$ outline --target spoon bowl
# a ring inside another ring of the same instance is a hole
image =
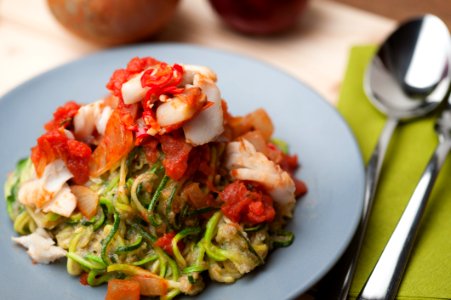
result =
[[[389,37],[379,49],[367,70],[364,83],[364,89],[371,102],[382,112],[390,117],[403,120],[407,120],[424,115],[434,110],[443,100],[447,92],[450,83],[449,68],[449,35],[446,25],[438,18],[432,15],[427,15],[404,23]]]

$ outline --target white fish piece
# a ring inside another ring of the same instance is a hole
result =
[[[53,212],[68,217],[71,215],[76,205],[76,198],[71,192],[69,187],[66,182],[74,176],[72,174],[68,169],[65,164],[60,158],[47,165],[41,178],[33,178],[23,184],[20,188],[18,194],[18,198],[19,202],[29,207],[33,207],[42,208],[44,212]]]
[[[53,197],[53,193],[47,191],[42,188],[42,183],[37,179],[32,179],[22,184],[18,192],[18,198],[19,202],[27,206],[31,207],[35,207],[37,203],[46,203],[50,201]]]
[[[100,116],[97,117],[96,123],[96,127],[97,131],[100,135],[104,135],[108,121],[109,120],[112,113],[113,113],[113,109],[109,106],[105,106],[102,111],[100,115]]]
[[[67,181],[73,177],[73,174],[69,170],[66,165],[64,161],[60,159],[58,159],[48,164],[44,170],[42,177],[39,179],[42,184],[44,189],[50,192],[54,193],[58,192]]]
[[[144,73],[146,70],[136,75],[123,84],[121,88],[122,96],[124,103],[128,105],[131,104],[136,103],[142,100],[146,94],[149,89],[148,87],[143,87],[141,83],[141,78]]]
[[[51,201],[41,209],[45,212],[53,212],[68,218],[70,217],[75,208],[77,204],[77,200],[75,196],[72,192],[68,184],[64,184],[62,188],[57,192]]]
[[[209,79],[215,82],[217,81],[217,77],[216,73],[209,68],[204,66],[187,64],[181,64],[184,70],[182,82],[181,86],[182,85],[183,86],[187,84],[193,84],[195,75],[200,75],[205,78]]]
[[[186,121],[192,118],[205,103],[206,101],[206,96],[199,87],[188,86],[181,94],[176,95],[172,98],[170,98],[159,106],[156,111],[156,117],[159,125],[164,127],[178,124]],[[190,105],[190,103],[195,103],[195,105]]]
[[[208,143],[217,138],[224,130],[223,119],[222,100],[219,88],[217,86],[214,81],[201,75],[195,74],[193,82],[194,86],[200,87],[202,91],[207,96],[207,100],[213,102],[213,105],[202,111],[196,116],[185,124],[183,128],[185,135],[186,141],[196,146]]]
[[[84,105],[80,108],[74,118],[74,131],[76,136],[81,140],[89,142],[93,139],[92,135],[95,129],[96,129],[99,134],[103,135],[105,131],[106,125],[111,115],[113,110],[108,106],[104,105],[103,101],[101,100],[90,104]]]
[[[279,165],[270,160],[262,153],[256,151],[254,146],[245,139],[229,143],[226,150],[226,168],[230,170],[230,175],[236,179],[252,181],[262,184],[274,200],[283,216],[291,217],[295,202],[295,185],[292,179],[288,173],[281,169]]]
[[[44,264],[48,264],[58,259],[66,256],[66,251],[60,247],[56,246],[54,240],[50,236],[45,229],[41,228],[37,228],[35,232],[29,235],[18,237],[12,237],[12,241],[13,241],[28,249],[27,252],[34,262]]]

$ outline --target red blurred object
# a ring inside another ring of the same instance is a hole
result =
[[[225,22],[233,28],[244,33],[261,35],[277,33],[288,29],[294,25],[307,6],[307,0],[209,0],[212,6]]]

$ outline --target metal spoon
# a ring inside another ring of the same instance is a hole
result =
[[[366,229],[384,157],[392,135],[400,120],[404,121],[425,115],[438,107],[445,97],[450,83],[448,53],[449,34],[446,26],[436,16],[426,15],[405,22],[389,36],[379,49],[368,68],[365,77],[364,88],[372,103],[382,112],[386,114],[388,118],[382,133],[366,167],[366,181],[363,210],[358,228],[350,244],[343,255],[333,269],[326,276],[320,289],[317,299],[346,299],[349,291]]]
[[[451,148],[451,96],[449,96],[446,108],[438,119],[435,126],[436,131],[439,137],[439,144],[424,171],[417,186],[414,191],[391,237],[363,289],[357,299],[360,300],[383,300],[395,299],[404,272],[409,258],[426,204],[438,174]],[[444,44],[440,49],[450,60],[451,54],[451,42],[449,37],[449,33],[446,27],[440,20],[434,18],[423,26],[433,26],[437,27],[434,32],[436,38],[440,38]],[[446,64],[446,60],[450,63],[445,57],[440,57],[440,61]],[[420,75],[419,73],[412,76]]]

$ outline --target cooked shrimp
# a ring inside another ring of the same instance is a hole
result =
[[[279,165],[277,165],[266,157],[263,153],[257,152],[252,144],[243,138],[242,140],[229,143],[227,149],[226,167],[230,170],[230,173],[235,179],[253,181],[259,183],[264,186],[273,199],[277,204],[280,211],[283,216],[291,216],[295,201],[295,186],[293,181],[289,174],[281,169]]]

